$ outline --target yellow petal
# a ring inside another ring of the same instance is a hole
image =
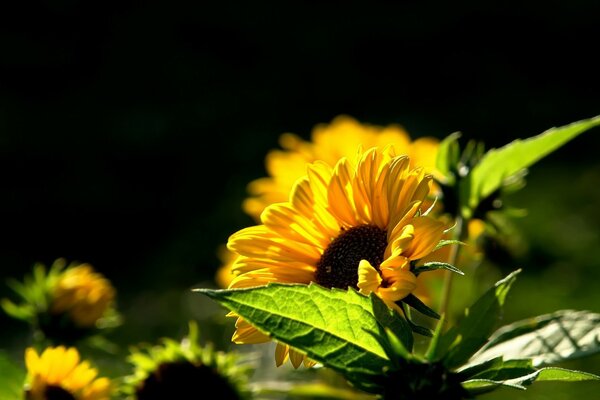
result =
[[[387,269],[386,271],[382,271],[387,282],[391,283],[390,287],[383,288],[383,287],[378,290],[379,295],[386,300],[395,302],[402,299],[416,289],[417,285],[417,281],[414,274],[404,269]]]
[[[378,271],[366,260],[361,260],[359,264],[358,271],[358,281],[357,285],[359,289],[360,293],[367,295],[373,292],[377,291],[382,281],[382,279]]]
[[[289,350],[289,357],[292,364],[295,369],[297,369],[303,363],[305,356],[304,354],[297,351],[291,348]]]
[[[289,347],[286,345],[278,342],[276,345],[275,354],[275,358],[276,366],[279,367],[287,360],[289,351]]]
[[[414,237],[410,246],[404,253],[410,260],[418,260],[430,254],[441,239],[444,233],[444,223],[429,217],[419,217],[414,219],[411,223],[414,227],[415,232]]]

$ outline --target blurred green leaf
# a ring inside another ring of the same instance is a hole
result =
[[[5,400],[23,400],[23,387],[26,375],[25,371],[13,362],[4,351],[0,351],[0,399]]]
[[[408,349],[412,348],[411,333],[407,323],[396,313],[391,310],[375,295],[365,296],[352,289],[345,291],[337,289],[327,289],[315,284],[286,284],[272,283],[265,286],[243,289],[220,290],[206,289],[194,289],[213,299],[237,314],[254,326],[277,340],[305,353],[312,359],[342,373],[354,384],[366,390],[372,390],[370,382],[381,374],[383,369],[391,365],[382,342],[388,340],[384,327],[389,327],[403,341],[403,345]]]
[[[454,132],[442,140],[439,144],[436,159],[436,168],[441,175],[443,175],[447,182],[444,183],[451,185],[454,183],[454,178],[452,174],[452,167],[456,165],[458,162],[460,150],[458,140],[460,137],[460,132]]]
[[[456,367],[464,363],[486,343],[496,324],[507,294],[517,275],[522,270],[516,270],[498,282],[478,299],[471,307],[465,310],[465,315],[459,322],[440,337],[438,345],[432,355],[432,359],[443,359],[444,365],[449,368]]]
[[[501,327],[490,337],[490,341],[470,360],[469,364],[476,364],[501,355],[506,359],[530,358],[536,367],[591,355],[600,352],[600,314],[587,311],[561,310],[557,312],[523,320]]]
[[[501,187],[506,180],[514,176],[557,149],[580,134],[600,124],[600,115],[592,118],[579,121],[560,127],[552,128],[536,136],[524,140],[518,139],[498,149],[490,149],[466,177],[466,181],[460,185],[460,196],[461,211],[464,217],[470,217],[473,210],[475,210],[481,200],[486,198]]]

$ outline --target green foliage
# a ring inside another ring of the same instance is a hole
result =
[[[537,368],[543,364],[559,359],[548,356],[560,350],[561,360],[600,351],[600,346],[596,339],[599,315],[586,312],[562,312],[504,326],[494,332],[509,292],[521,270],[517,270],[497,282],[466,310],[463,318],[447,331],[443,331],[444,319],[440,320],[425,356],[416,353],[409,338],[411,331],[406,321],[396,312],[382,312],[383,302],[373,295],[365,296],[353,290],[326,289],[316,284],[270,284],[260,287],[224,290],[200,289],[195,290],[209,296],[268,335],[306,354],[314,360],[341,373],[351,384],[367,392],[378,394],[383,398],[414,398],[410,396],[432,396],[436,398],[465,399],[503,387],[522,389],[536,381],[568,381],[599,380],[598,376],[584,372],[553,367]],[[524,351],[529,347],[541,349],[531,344],[536,340],[546,344],[542,351]],[[556,333],[560,326],[564,335],[557,340]],[[572,339],[570,348],[565,348],[568,338]],[[554,349],[547,342],[555,344]]]
[[[0,351],[0,399],[7,400],[21,400],[23,397],[23,387],[25,380],[25,373],[24,369],[15,364],[4,351]]]
[[[382,342],[386,336],[385,327],[389,327],[402,341],[405,348],[412,349],[412,340],[410,328],[402,318],[395,314],[375,295],[364,296],[351,289],[344,291],[337,289],[327,289],[315,284],[306,285],[294,284],[273,284],[247,289],[218,290],[198,289],[196,290],[214,299],[262,331],[304,353],[310,358],[327,366],[343,374],[355,385],[369,391],[369,384],[391,363]]]
[[[505,278],[499,281],[469,308],[465,310],[465,315],[460,323],[441,335],[437,348],[431,352],[432,360],[437,360],[443,357],[445,365],[450,368],[456,367],[462,364],[487,342],[489,335],[496,326],[500,312],[510,288],[520,270],[516,270]]]
[[[23,282],[13,279],[8,280],[7,285],[23,300],[18,304],[6,298],[1,300],[0,305],[5,312],[13,318],[22,320],[29,323],[36,324],[38,315],[47,312],[49,305],[51,292],[66,264],[65,259],[57,259],[47,271],[45,264],[37,263],[33,266],[32,274],[25,276]]]
[[[502,327],[492,334],[487,344],[471,359],[469,363],[476,363],[482,360],[501,355],[506,359],[512,359],[525,357],[532,360],[534,366],[544,366],[554,364],[568,360],[592,355],[600,352],[600,346],[598,342],[600,335],[600,314],[587,311],[569,310],[561,310],[556,312],[519,321]]]
[[[482,159],[471,170],[466,181],[459,189],[463,215],[468,216],[479,204],[483,200],[500,188],[511,179],[517,178],[522,171],[582,133],[600,124],[600,116],[579,121],[560,127],[552,128],[536,136],[523,140],[518,139],[498,149],[492,149],[486,152]]]

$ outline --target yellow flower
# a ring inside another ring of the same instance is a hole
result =
[[[380,126],[362,123],[349,116],[342,115],[333,119],[330,124],[319,124],[314,127],[311,136],[311,141],[306,141],[292,133],[286,133],[280,136],[280,144],[283,150],[271,150],[266,157],[266,169],[269,176],[257,179],[249,183],[248,188],[250,195],[243,203],[243,210],[258,222],[262,211],[270,204],[287,201],[291,190],[297,179],[306,175],[306,165],[320,159],[332,166],[343,157],[355,162],[359,146],[365,149],[373,147],[383,148],[392,144],[398,154],[408,154],[412,166],[423,166],[427,172],[433,172],[439,141],[432,137],[425,137],[412,141],[406,131],[399,125]]]
[[[75,325],[82,328],[93,327],[96,323],[113,305],[115,297],[115,291],[112,285],[102,274],[95,272],[91,265],[87,264],[82,264],[66,269],[59,278],[52,292],[51,312],[57,314],[64,313],[68,313]]]
[[[382,149],[374,147],[357,155],[356,161],[343,157],[333,167],[321,160],[308,165],[308,174],[296,181],[288,202],[272,204],[265,209],[261,216],[262,224],[242,229],[229,237],[228,249],[238,255],[231,268],[235,276],[228,288],[238,288],[260,286],[270,282],[293,283],[306,283],[315,282],[325,287],[346,289],[352,287],[365,294],[376,293],[392,308],[399,309],[396,303],[417,289],[417,279],[411,270],[419,260],[432,252],[444,233],[445,224],[423,214],[422,205],[430,190],[432,176],[419,167],[411,169],[409,157],[398,154],[393,145]],[[259,343],[269,341],[268,337],[238,317],[232,340],[237,343]],[[277,366],[289,358],[296,369],[303,361],[310,363],[304,356],[279,343],[275,354]]]
[[[305,175],[307,171],[307,164],[320,160],[334,166],[342,156],[356,163],[358,154],[357,149],[361,147],[365,149],[375,147],[382,149],[389,145],[393,145],[397,153],[408,155],[412,166],[423,166],[426,172],[435,173],[435,163],[439,141],[432,137],[423,137],[412,141],[408,133],[399,125],[393,124],[381,126],[363,123],[347,115],[340,115],[327,124],[319,124],[314,127],[310,141],[306,141],[292,133],[286,133],[280,136],[281,150],[273,150],[268,153],[265,160],[268,177],[259,178],[249,183],[248,188],[249,197],[242,204],[244,211],[258,222],[264,209],[271,204],[287,201],[290,193],[297,179]],[[227,287],[233,276],[230,269],[236,257],[220,249],[218,255],[221,261],[221,266],[218,270],[215,279],[219,287]]]
[[[80,362],[80,355],[76,348],[67,348],[61,346],[46,348],[40,356],[33,347],[26,349],[25,356],[26,367],[28,372],[25,390],[27,400],[42,400],[63,399],[86,400],[109,400],[111,391],[111,384],[109,378],[97,378],[98,371],[90,366],[88,361]]]

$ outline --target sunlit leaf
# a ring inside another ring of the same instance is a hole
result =
[[[475,209],[481,200],[486,198],[502,186],[506,180],[530,166],[584,132],[600,124],[600,115],[596,117],[575,122],[564,126],[552,128],[536,136],[524,140],[518,139],[500,148],[489,150],[472,170],[465,181],[460,186],[460,200],[463,216],[470,217],[470,213]]]
[[[5,400],[23,400],[23,388],[25,377],[25,370],[14,363],[5,352],[0,351],[0,399]]]
[[[535,366],[551,365],[566,360],[592,355],[600,352],[600,314],[587,311],[561,310],[554,313],[544,315],[519,321],[502,327],[492,334],[488,343],[470,360],[468,364],[475,364],[502,355],[505,359],[530,358]]]
[[[536,381],[555,381],[570,382],[583,381],[600,380],[600,376],[590,373],[586,372],[555,367],[547,367],[541,369],[537,371]]]
[[[585,381],[600,380],[600,376],[593,374],[579,371],[553,367],[547,367],[516,378],[503,380],[487,379],[474,379],[468,380],[462,383],[463,387],[468,390],[470,394],[475,395],[481,394],[492,391],[502,386],[523,390],[534,382],[539,381],[572,382]]]
[[[452,167],[457,164],[459,157],[460,150],[458,140],[460,137],[460,132],[455,132],[443,139],[439,144],[436,159],[436,169],[446,179],[448,184],[453,184],[451,172]]]
[[[523,359],[519,360],[511,360],[492,363],[488,368],[481,371],[476,374],[472,375],[472,379],[489,379],[497,381],[505,381],[510,379],[514,379],[526,376],[536,371],[529,359]]]
[[[450,368],[462,365],[485,344],[496,326],[503,305],[507,294],[516,277],[520,270],[516,270],[498,282],[478,299],[471,307],[466,310],[463,318],[454,326],[441,336],[433,357],[435,359],[443,358],[445,365]]]
[[[212,298],[260,330],[281,342],[288,344],[306,354],[312,359],[342,373],[356,385],[366,385],[391,363],[381,342],[388,339],[384,327],[389,327],[400,338],[407,349],[412,349],[412,338],[410,329],[402,317],[392,311],[375,295],[365,296],[353,290],[326,289],[316,284],[288,284],[272,283],[265,286],[252,288],[223,290],[199,289],[195,290]]]

